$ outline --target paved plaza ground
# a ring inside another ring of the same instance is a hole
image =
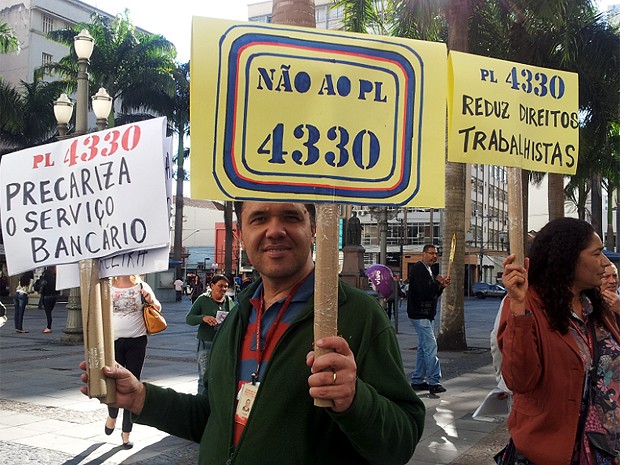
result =
[[[9,321],[0,330],[0,461],[12,465],[33,464],[64,465],[122,464],[179,465],[197,464],[197,445],[142,425],[135,425],[131,437],[136,446],[130,450],[122,449],[119,427],[111,437],[104,434],[103,427],[108,410],[96,400],[87,398],[80,393],[79,363],[84,357],[82,345],[63,345],[62,339],[66,316],[66,304],[60,302],[54,310],[53,334],[41,334],[45,321],[45,313],[34,306],[27,307],[24,328],[31,331],[27,334],[18,334],[14,331],[12,305],[7,304]],[[471,415],[495,384],[489,349],[489,334],[500,300],[467,299],[465,314],[468,350],[463,352],[439,352],[444,376],[442,383],[449,390],[436,399],[423,392],[420,396],[428,409],[423,438],[409,464],[426,465],[450,464],[461,465],[478,465],[493,464],[492,455],[508,441],[504,418],[490,418],[486,421],[474,420]],[[164,333],[150,337],[143,380],[191,393],[196,392],[195,329],[185,324],[184,319],[191,303],[186,297],[182,302],[164,304],[169,327]],[[398,321],[398,336],[406,372],[409,376],[415,363],[417,340],[412,326],[406,317],[405,306],[401,304]]]

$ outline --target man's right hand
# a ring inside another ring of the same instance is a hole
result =
[[[102,370],[106,378],[116,379],[116,402],[110,405],[117,408],[123,408],[128,410],[135,414],[140,414],[144,405],[146,393],[146,388],[129,370],[117,364],[112,368],[105,366]],[[88,377],[87,373],[82,373],[80,377],[83,383],[88,384]],[[84,395],[88,395],[88,387],[85,386],[79,389]],[[86,372],[86,361],[80,362],[80,369]]]

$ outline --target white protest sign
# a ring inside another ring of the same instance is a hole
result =
[[[84,259],[106,257],[117,253],[165,246],[169,241],[169,224],[163,161],[165,126],[165,117],[122,126],[8,154],[2,157],[0,176],[2,228],[9,273],[12,275],[39,267],[77,262]]]
[[[167,246],[154,249],[133,251],[99,259],[99,274],[100,278],[125,275],[144,274],[167,270],[169,266],[169,244]],[[57,290],[79,287],[80,281],[79,265],[77,264],[57,265],[56,287]],[[165,141],[164,162],[167,204],[169,215],[172,198],[172,138],[168,137]]]
[[[169,267],[169,245],[162,248],[134,251],[99,259],[99,277],[102,278],[125,275],[144,274],[167,270]],[[80,281],[79,264],[57,265],[56,289],[58,290],[79,287]]]

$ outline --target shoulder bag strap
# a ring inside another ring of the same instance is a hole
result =
[[[147,304],[146,300],[145,300],[144,296],[141,291],[142,291],[143,287],[142,283],[140,281],[140,293],[141,301],[143,305]]]

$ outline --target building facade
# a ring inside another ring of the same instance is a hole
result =
[[[56,62],[69,53],[69,49],[65,46],[47,38],[46,34],[54,30],[70,28],[76,24],[89,21],[92,14],[97,13],[105,17],[113,17],[109,14],[77,0],[0,0],[0,18],[13,28],[20,44],[21,51],[17,54],[0,55],[0,73],[5,81],[17,86],[23,81],[31,83],[34,79],[34,72],[38,67],[51,62]],[[43,78],[52,79],[51,75]]]

